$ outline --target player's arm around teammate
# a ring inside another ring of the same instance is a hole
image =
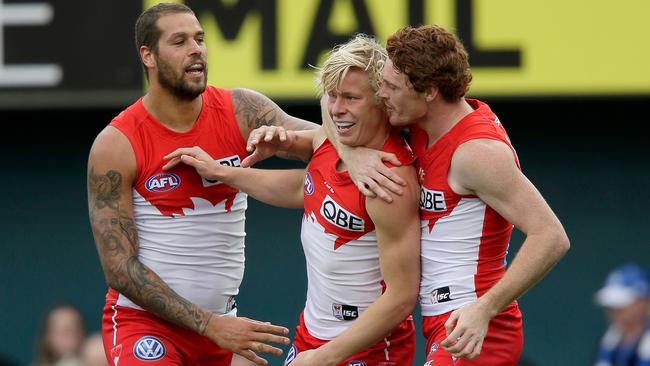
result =
[[[321,99],[322,124],[323,130],[328,138],[335,146],[342,159],[346,164],[352,179],[363,194],[369,197],[377,196],[390,203],[393,199],[391,193],[400,196],[403,192],[403,187],[406,183],[399,175],[386,166],[383,162],[389,162],[396,166],[402,165],[394,154],[363,147],[350,147],[338,142],[335,136],[334,123],[327,112],[326,104],[328,97],[325,93]],[[249,167],[274,155],[306,161],[310,159],[314,149],[313,141],[316,131],[312,129],[297,131],[288,131],[282,126],[263,125],[250,132],[247,143],[247,151],[252,152],[242,163],[242,167]]]
[[[442,343],[443,348],[456,357],[474,358],[480,353],[483,339],[487,331],[489,321],[507,305],[522,295],[545,275],[569,248],[569,240],[560,222],[533,184],[528,180],[518,168],[511,148],[499,141],[486,139],[475,139],[462,144],[453,155],[449,176],[449,184],[458,194],[475,194],[488,205],[525,234],[526,238],[512,263],[501,280],[475,302],[453,312],[445,325],[448,336]]]
[[[340,143],[336,137],[335,124],[327,110],[326,106],[328,97],[325,94],[321,100],[322,123],[328,138],[336,148],[337,152],[341,158],[346,164],[351,178],[361,193],[368,197],[373,197],[377,196],[389,203],[393,200],[392,194],[397,195],[403,194],[403,187],[407,184],[402,178],[391,169],[386,166],[383,162],[388,162],[399,167],[401,163],[394,154],[389,153],[361,146],[353,147]]]
[[[289,331],[285,328],[237,317],[219,316],[188,301],[176,293],[156,274],[138,260],[138,235],[136,231],[132,202],[132,186],[136,173],[136,164],[134,152],[127,138],[114,127],[109,126],[98,135],[91,150],[88,165],[88,195],[90,220],[97,248],[107,283],[112,288],[120,292],[139,305],[164,319],[204,335],[222,347],[241,355],[261,365],[267,362],[255,354],[261,352],[280,355],[283,351],[267,344],[272,342],[286,345],[289,341],[285,336]]]
[[[305,169],[273,170],[229,167],[216,163],[212,157],[198,146],[185,148],[179,148],[163,158],[169,162],[163,166],[163,170],[170,170],[180,163],[192,166],[200,176],[206,179],[218,180],[234,187],[248,194],[262,202],[279,207],[288,208],[303,208],[303,189]],[[301,139],[300,144],[310,145],[308,147],[302,146],[303,151],[312,151],[325,140],[325,134],[322,127],[315,130],[300,132],[308,132],[308,138]],[[273,131],[276,143],[265,144],[269,146],[262,147],[273,154],[278,150],[273,146],[277,145],[280,131],[286,135],[293,133],[280,128],[272,128],[267,131]]]
[[[315,350],[301,352],[290,365],[335,365],[351,355],[376,343],[402,321],[411,314],[417,299],[420,277],[420,238],[418,204],[419,186],[416,179],[414,167],[409,165],[390,169],[405,182],[403,195],[394,197],[394,202],[389,203],[377,197],[367,199],[366,208],[375,225],[378,241],[381,271],[386,285],[386,290],[347,330],[330,342]],[[163,168],[169,170],[180,162],[194,167],[201,176],[208,179],[217,179],[244,191],[262,202],[282,207],[302,207],[304,170],[268,170],[233,168],[219,165],[206,153],[197,147],[179,149],[165,157],[170,162]],[[316,134],[313,143],[318,146],[325,138],[322,128]]]
[[[305,169],[280,170],[282,169],[273,170],[233,167],[227,167],[216,162],[212,157],[199,147],[195,147],[180,148],[164,157],[169,161],[162,169],[170,170],[180,163],[192,166],[202,178],[213,180],[218,180],[242,191],[262,202],[279,207],[288,208],[303,208],[303,186],[305,173]]]
[[[247,141],[260,136],[259,128],[267,128],[282,131],[282,135],[278,132],[280,138],[286,138],[287,131],[302,131],[312,137],[315,130],[319,128],[317,124],[291,116],[285,112],[270,99],[261,93],[248,89],[232,89],[232,99],[235,116],[243,138]],[[306,162],[312,154],[305,151],[300,151],[296,149],[293,155],[286,154],[281,157],[288,158],[297,158]],[[246,148],[250,152],[255,152],[249,141]]]

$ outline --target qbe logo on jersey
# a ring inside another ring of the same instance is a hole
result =
[[[240,156],[236,155],[214,160],[219,164],[231,167],[240,167],[241,163]],[[202,177],[203,187],[208,187],[220,184],[223,182],[216,180],[211,180],[203,178]]]
[[[420,194],[420,209],[425,211],[438,212],[446,211],[447,208],[446,205],[444,194],[442,191],[430,190],[423,187],[422,186]]]
[[[181,184],[181,180],[179,176],[175,174],[171,173],[160,173],[149,177],[145,183],[146,189],[152,192],[167,192],[176,189]]]
[[[361,232],[364,230],[365,224],[363,219],[351,213],[339,205],[328,195],[327,195],[323,201],[320,212],[323,217],[336,226],[346,230]]]
[[[164,344],[160,340],[155,337],[151,336],[144,336],[138,340],[135,344],[133,352],[136,357],[141,360],[148,361],[153,361],[161,359],[165,354],[166,350]]]

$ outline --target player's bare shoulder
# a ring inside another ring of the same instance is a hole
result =
[[[113,126],[106,126],[98,135],[92,145],[89,155],[88,165],[89,183],[91,183],[90,179],[94,176],[108,174],[108,172],[113,171],[113,175],[118,174],[124,180],[129,183],[133,180],[137,169],[135,155],[133,148],[127,137],[123,133]]]
[[[400,166],[394,166],[389,169],[404,180],[405,184],[402,188],[402,195],[392,195],[393,201],[389,203],[378,197],[368,198],[366,202],[367,208],[378,214],[382,215],[387,214],[389,216],[397,210],[405,210],[404,212],[412,211],[417,213],[418,207],[420,187],[418,181],[415,167],[412,165],[404,165]]]
[[[448,179],[451,188],[458,194],[474,194],[487,184],[499,183],[502,179],[506,179],[512,175],[519,172],[514,154],[512,150],[505,142],[492,139],[473,139],[458,146],[452,157]]]
[[[409,164],[405,165],[399,166],[394,166],[390,168],[390,169],[402,178],[406,182],[405,188],[405,195],[411,194],[419,197],[419,191],[420,187],[418,181],[416,169],[413,164]]]

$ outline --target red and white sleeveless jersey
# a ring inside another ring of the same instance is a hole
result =
[[[365,199],[351,180],[347,171],[338,173],[336,167],[339,160],[338,154],[328,139],[316,150],[306,170],[304,186],[304,215],[301,232],[302,245],[305,254],[308,278],[307,298],[304,313],[304,320],[310,335],[322,340],[330,340],[336,337],[350,325],[349,321],[355,319],[383,293],[384,285],[380,268],[376,234],[374,225],[366,210]],[[404,165],[411,164],[414,159],[412,152],[404,140],[398,133],[394,133],[387,140],[382,150],[394,153]]]
[[[162,167],[166,162],[162,157],[180,147],[199,146],[221,164],[237,166],[246,155],[245,144],[234,115],[230,91],[208,86],[202,96],[202,109],[191,131],[180,133],[168,129],[147,112],[140,99],[114,119],[110,125],[116,127],[128,138],[135,154],[137,173],[133,186],[133,207],[139,242],[138,259],[156,273],[179,295],[198,305],[219,313],[230,311],[232,296],[237,295],[244,271],[245,210],[247,206],[247,196],[235,189],[220,182],[202,179],[192,167],[181,164],[169,171],[163,171]],[[107,299],[116,300],[118,305],[141,309],[136,304],[110,288]]]
[[[513,226],[475,195],[457,195],[448,184],[448,174],[452,157],[458,146],[472,139],[492,139],[502,141],[510,147],[517,158],[506,132],[499,120],[486,104],[477,100],[467,99],[474,111],[461,120],[428,149],[428,134],[418,126],[412,126],[412,146],[418,159],[416,164],[421,187],[420,204],[422,244],[421,248],[422,274],[419,298],[423,316],[431,316],[446,313],[475,300],[493,286],[504,275],[508,245]]]

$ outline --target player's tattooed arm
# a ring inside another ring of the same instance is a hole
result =
[[[212,313],[188,301],[177,294],[155,273],[139,261],[137,255],[139,243],[133,215],[131,186],[132,174],[115,158],[111,158],[116,154],[106,154],[112,144],[104,143],[112,136],[100,135],[96,141],[90,154],[88,174],[88,204],[90,221],[100,259],[108,285],[144,308],[174,323],[203,334],[211,317]]]
[[[318,128],[317,124],[288,115],[270,99],[262,94],[252,90],[240,88],[232,90],[232,99],[234,112],[243,136],[246,140],[251,131],[262,126],[280,126],[287,130],[305,130]]]

